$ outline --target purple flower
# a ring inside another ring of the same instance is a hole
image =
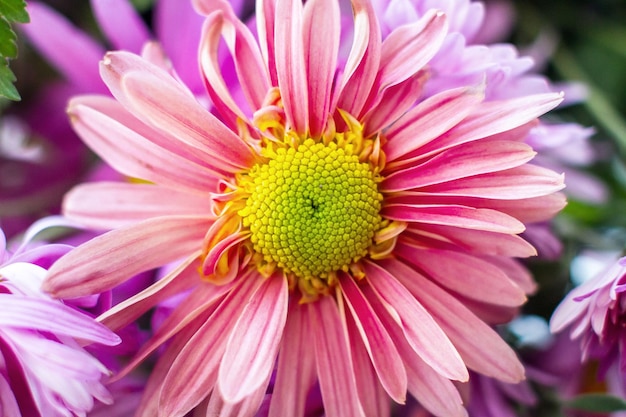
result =
[[[623,294],[626,289],[626,256],[614,262],[603,271],[570,292],[556,309],[552,317],[550,325],[553,332],[560,332],[568,328],[572,339],[580,340],[583,362],[593,359],[599,361],[599,378],[604,378],[607,372],[613,365],[617,365],[623,380],[626,374],[626,298]]]
[[[84,416],[94,405],[94,399],[107,403],[113,399],[100,380],[109,373],[106,367],[85,350],[85,346],[91,343],[114,345],[120,342],[119,337],[91,318],[40,291],[40,287],[51,261],[70,249],[65,245],[37,245],[23,244],[13,254],[7,250],[4,233],[0,230],[0,330],[0,409],[3,416],[46,417]]]

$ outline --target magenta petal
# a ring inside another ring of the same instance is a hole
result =
[[[235,403],[241,401],[260,387],[262,383],[266,381],[273,369],[287,314],[288,298],[287,280],[283,277],[282,273],[276,273],[264,281],[251,298],[238,319],[230,335],[224,356],[220,365],[217,384],[219,390],[226,401]]]
[[[190,1],[181,2],[177,0],[160,0],[154,4],[153,26],[159,42],[162,46],[166,54],[171,60],[174,68],[185,84],[189,86],[194,93],[202,93],[204,90],[200,76],[196,66],[189,63],[196,59],[202,24],[205,19],[194,10]]]
[[[139,53],[144,45],[151,37],[147,27],[133,6],[126,0],[91,0],[92,8],[100,29],[104,32],[114,48],[112,49],[124,49],[135,53]]]
[[[43,3],[35,2],[29,2],[27,9],[30,17],[30,23],[21,27],[41,54],[70,82],[79,86],[81,91],[102,92],[107,91],[98,76],[96,64],[104,54],[105,50],[86,34],[76,28],[68,21]]]
[[[22,416],[21,412],[11,387],[5,378],[1,373],[0,376],[0,411],[2,415],[20,417]]]
[[[326,416],[331,417],[343,417],[347,416],[364,417],[364,412],[359,402],[353,365],[350,359],[349,341],[335,300],[330,297],[322,297],[318,301],[308,304],[309,317],[315,351],[316,365]]]
[[[60,259],[50,268],[48,276],[43,285],[44,290],[62,298],[69,298],[98,293],[111,288],[139,273],[166,264],[195,252],[201,247],[204,235],[210,226],[210,221],[204,218],[177,216],[155,218],[124,228],[114,230],[99,236],[78,247]]]
[[[36,401],[32,394],[30,383],[27,378],[26,371],[22,362],[16,355],[16,348],[0,337],[0,355],[3,359],[5,371],[11,378],[12,393],[8,395],[14,396],[19,408],[24,414],[16,414],[16,416],[20,416],[47,417],[42,416]],[[0,392],[2,395],[2,401],[4,401],[5,392]],[[3,374],[0,378],[4,378]],[[6,401],[12,401],[7,399]]]

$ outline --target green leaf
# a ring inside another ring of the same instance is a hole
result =
[[[30,20],[26,8],[26,4],[24,0],[0,0],[0,96],[15,101],[20,100],[19,94],[13,83],[17,79],[9,67],[9,60],[13,58],[17,57],[17,48],[16,41],[17,37],[10,25],[15,22],[26,23]]]
[[[615,396],[599,393],[592,393],[580,395],[569,401],[563,404],[568,408],[584,411],[603,413],[607,413],[621,411],[626,411],[626,400]]]
[[[0,61],[0,96],[15,101],[20,101],[20,96],[17,90],[13,84],[16,78],[8,66],[8,62],[5,60]]]
[[[0,15],[4,18],[9,22],[14,22],[25,23],[29,22],[29,18],[28,14],[26,10],[26,4],[24,0],[0,0]]]
[[[7,20],[0,18],[0,57],[13,58],[17,56],[16,36]]]

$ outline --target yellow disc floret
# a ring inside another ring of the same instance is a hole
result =
[[[246,206],[239,213],[243,219],[243,225],[251,231],[251,241],[255,251],[263,256],[265,262],[274,264],[288,273],[292,273],[301,279],[312,280],[327,277],[340,269],[347,270],[350,264],[367,254],[373,238],[381,223],[380,211],[382,196],[378,191],[375,178],[369,164],[360,162],[358,157],[339,147],[333,141],[327,145],[308,139],[296,147],[279,148],[268,162],[256,165],[248,174],[247,187],[250,194],[246,201]]]

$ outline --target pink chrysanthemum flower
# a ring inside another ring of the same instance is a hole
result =
[[[47,272],[42,265],[49,264],[52,260],[69,249],[63,245],[48,245],[29,248],[23,244],[14,254],[6,251],[4,235],[0,229],[0,321],[0,415],[9,417],[61,417],[84,416],[94,405],[94,399],[107,403],[113,400],[101,381],[110,371],[82,347],[87,344],[98,343],[111,346],[120,343],[120,338],[100,323],[57,300],[52,299],[39,289]]]
[[[623,295],[626,285],[626,258],[621,258],[591,279],[585,282],[571,291],[556,309],[551,319],[550,325],[553,332],[560,332],[569,329],[571,339],[580,339],[583,361],[596,360],[600,362],[599,375],[603,380],[611,368],[616,367],[622,388],[626,387],[626,366],[625,323],[626,299]]]
[[[264,400],[269,379],[276,370],[268,414],[302,416],[308,392],[319,386],[327,416],[389,415],[389,398],[404,403],[407,390],[438,417],[466,415],[453,381],[467,381],[468,369],[512,383],[523,379],[523,369],[512,350],[487,323],[503,322],[512,317],[534,285],[526,273],[509,258],[535,255],[534,249],[520,237],[525,222],[549,219],[564,205],[562,176],[529,163],[535,154],[523,140],[537,117],[559,104],[562,95],[550,93],[485,101],[486,81],[445,90],[424,98],[420,95],[429,81],[429,62],[438,53],[449,28],[445,14],[432,9],[416,22],[396,28],[382,41],[378,19],[369,1],[353,0],[354,34],[348,45],[341,45],[340,4],[333,0],[262,0],[257,5],[258,41],[224,1],[197,2],[196,7],[207,16],[200,46],[200,64],[206,86],[221,119],[210,114],[147,47],[143,58],[126,52],[109,52],[101,63],[101,75],[116,100],[101,95],[72,99],[68,112],[76,130],[90,147],[117,170],[142,182],[85,184],[68,193],[63,209],[68,217],[94,228],[111,230],[76,249],[52,266],[44,289],[59,297],[71,297],[108,290],[137,273],[178,260],[180,265],[151,287],[114,307],[99,319],[116,330],[169,296],[190,290],[189,295],[163,323],[122,375],[170,339],[150,378],[138,416],[182,416],[195,407],[209,415],[252,415]],[[222,40],[233,56],[237,78],[246,100],[244,107],[231,96],[217,59]],[[339,47],[350,51],[344,65],[338,63]]]

